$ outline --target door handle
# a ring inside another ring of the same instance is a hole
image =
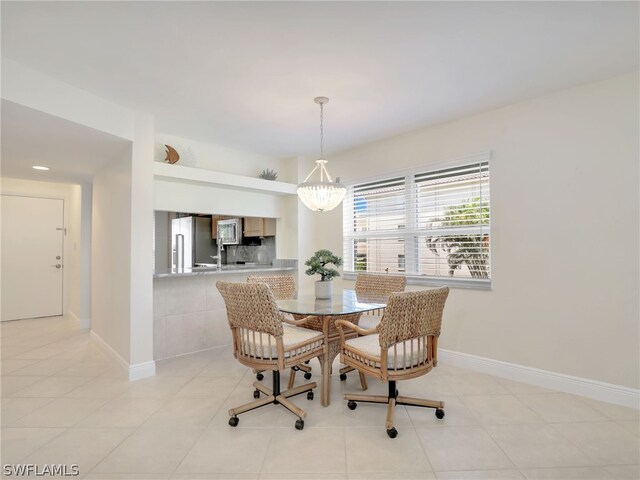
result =
[[[54,267],[58,269],[62,268],[62,265],[61,264],[57,264],[55,265],[51,265]]]

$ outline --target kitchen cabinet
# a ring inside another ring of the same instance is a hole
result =
[[[243,233],[245,237],[258,237],[275,236],[276,232],[276,219],[272,218],[252,217],[244,217],[244,231]]]
[[[212,223],[211,221],[212,229],[212,239],[215,240],[217,239],[217,230],[218,222],[221,220],[232,218],[228,216],[212,215]]]
[[[276,219],[274,218],[263,218],[263,222],[264,234],[265,237],[270,236],[275,236],[276,234]]]

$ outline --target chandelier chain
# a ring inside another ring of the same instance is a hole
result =
[[[324,159],[323,148],[323,139],[324,135],[323,134],[323,105],[321,102],[320,107],[320,150],[321,150],[320,154],[320,158]]]

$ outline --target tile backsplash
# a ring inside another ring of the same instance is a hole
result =
[[[247,263],[271,264],[275,258],[276,254],[275,241],[275,237],[258,238],[251,239],[251,244],[247,245],[231,245],[226,247],[226,260],[227,264],[231,264],[237,261],[243,261]]]

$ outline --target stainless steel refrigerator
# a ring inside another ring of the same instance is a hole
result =
[[[210,264],[215,262],[211,257],[217,255],[217,250],[212,239],[211,217],[183,217],[172,220],[171,236],[172,240],[172,265],[173,269],[185,267],[193,267],[197,264]]]

